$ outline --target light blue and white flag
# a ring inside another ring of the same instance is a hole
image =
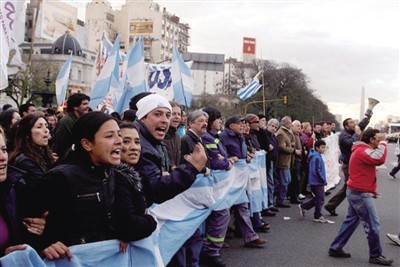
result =
[[[194,89],[194,81],[191,75],[191,72],[189,68],[185,63],[180,55],[176,44],[174,44],[173,51],[171,72],[172,76],[172,83],[175,101],[179,104],[184,106],[191,107],[192,98],[192,94]]]
[[[59,73],[56,80],[55,84],[56,88],[56,93],[57,103],[60,107],[64,101],[65,103],[65,96],[67,91],[70,71],[72,59],[72,51],[71,53],[64,64]]]
[[[256,212],[261,212],[264,207],[264,209],[268,207],[267,201],[268,191],[264,189],[266,189],[266,176],[265,151],[261,150],[256,152],[255,156],[248,165],[249,169],[249,182],[246,189],[249,199],[250,203],[249,208],[251,217]]]
[[[129,243],[128,253],[121,253],[118,240],[111,240],[69,247],[73,256],[71,262],[65,259],[54,261],[48,261],[42,262],[39,256],[33,250],[17,251],[0,258],[0,262],[4,267],[13,266],[43,266],[52,267],[61,266],[66,267],[96,266],[100,267],[117,266],[165,266],[182,245],[206,219],[212,210],[218,210],[229,208],[233,205],[248,202],[246,188],[249,178],[249,169],[244,159],[236,162],[230,171],[211,171],[210,177],[199,174],[191,187],[174,198],[160,204],[155,204],[146,211],[158,220],[157,229],[150,237],[137,241]],[[265,154],[259,153],[259,162],[265,162]]]
[[[127,62],[127,67],[122,80],[125,86],[121,96],[117,102],[117,106],[115,107],[115,111],[121,114],[124,110],[128,108],[129,102],[132,97],[142,92],[146,92],[145,68],[144,59],[144,47],[143,40],[141,37],[130,49],[128,53]]]
[[[237,96],[242,100],[245,100],[250,97],[257,93],[257,92],[262,86],[260,83],[260,73],[261,75],[263,71],[259,71],[253,79],[253,81],[245,87],[241,89],[237,92]]]
[[[104,66],[99,75],[93,88],[90,95],[91,100],[89,105],[92,109],[96,109],[103,100],[107,98],[113,99],[109,96],[110,88],[119,87],[119,57],[120,39],[120,35],[118,35],[113,46],[110,54]]]

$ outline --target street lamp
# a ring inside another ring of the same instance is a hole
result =
[[[47,76],[44,80],[46,87],[44,88],[33,92],[33,94],[41,96],[42,100],[42,107],[47,108],[53,107],[52,106],[52,99],[54,95],[56,94],[50,91],[50,86],[52,82],[52,81],[50,78],[50,71],[48,71]]]

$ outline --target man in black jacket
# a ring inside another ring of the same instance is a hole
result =
[[[357,126],[356,123],[353,119],[349,118],[345,119],[343,122],[344,131],[339,135],[339,143],[341,154],[339,159],[342,163],[342,169],[344,176],[345,180],[343,185],[341,189],[332,197],[324,207],[330,214],[332,216],[336,216],[338,215],[335,210],[346,197],[347,182],[349,177],[349,160],[351,155],[351,151],[353,143],[359,140],[359,137],[362,131],[365,129],[369,122],[369,117],[364,117]]]

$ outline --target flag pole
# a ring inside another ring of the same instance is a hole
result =
[[[188,107],[186,97],[184,89],[184,85],[183,83],[181,69],[179,63],[178,65],[179,73],[182,86],[182,91],[184,99],[186,110],[187,115],[188,113],[187,111]],[[177,54],[178,52],[177,56],[179,56],[179,52],[176,45],[176,42],[174,42],[174,44]],[[179,61],[179,58],[178,59]]]
[[[265,94],[264,79],[264,70],[262,65],[262,86],[263,102],[263,115],[266,116],[265,100]]]

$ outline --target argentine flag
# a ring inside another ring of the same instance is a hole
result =
[[[56,88],[56,93],[57,103],[60,107],[65,100],[65,97],[68,85],[70,71],[71,67],[72,57],[72,51],[68,58],[64,64],[57,77],[55,84]]]
[[[192,94],[194,87],[194,82],[189,67],[185,63],[180,55],[178,50],[176,44],[174,44],[172,60],[171,75],[172,73],[172,85],[174,93],[175,100],[178,104],[186,106],[190,108],[192,100]]]
[[[121,114],[126,108],[127,110],[130,99],[134,96],[142,92],[146,91],[145,71],[144,56],[144,47],[143,40],[141,37],[136,44],[130,48],[127,58],[127,67],[122,80],[123,83],[121,87],[124,86],[126,90],[123,90],[122,95],[119,99],[115,108],[115,111]]]
[[[257,93],[257,92],[262,85],[260,84],[260,80],[259,75],[264,71],[259,71],[253,79],[253,81],[244,88],[240,89],[237,93],[237,95],[241,100],[245,100],[250,97]]]
[[[109,56],[103,68],[100,73],[92,90],[90,96],[91,100],[89,105],[92,109],[96,109],[97,107],[108,95],[111,87],[119,87],[119,61],[120,35],[118,35],[112,48]]]

